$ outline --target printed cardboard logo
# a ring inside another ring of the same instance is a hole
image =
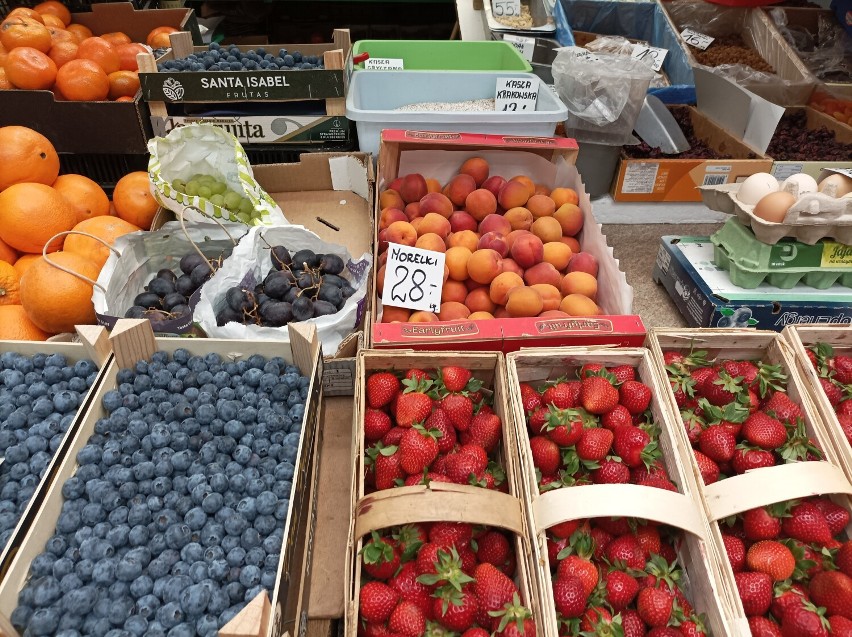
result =
[[[749,307],[740,307],[735,310],[728,307],[724,307],[719,310],[721,316],[717,322],[717,327],[753,327],[757,325],[758,321],[752,317],[753,313]]]
[[[611,333],[614,331],[612,321],[607,319],[585,318],[578,318],[574,319],[560,319],[540,321],[535,322],[535,327],[539,334],[550,334],[560,332],[584,332]]]
[[[181,83],[177,80],[173,78],[167,78],[163,84],[163,92],[168,99],[174,101],[180,101],[183,97],[185,92]]]
[[[466,336],[480,333],[478,327],[475,322],[459,323],[445,325],[439,325],[431,326],[425,323],[420,325],[414,324],[403,324],[400,333],[401,337],[416,338],[424,337],[431,338],[441,338],[449,336]]]
[[[438,133],[434,132],[412,131],[407,130],[405,133],[406,138],[429,140],[439,140],[443,141],[452,140],[459,140],[463,137],[458,133]]]
[[[551,138],[531,137],[515,137],[503,136],[502,140],[506,143],[515,144],[523,144],[547,146],[553,146],[557,144],[556,140]]]

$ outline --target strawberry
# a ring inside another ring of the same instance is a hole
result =
[[[852,577],[852,539],[840,546],[835,557],[835,562],[838,569],[845,574]]]
[[[619,392],[608,379],[598,376],[591,376],[584,379],[581,384],[580,401],[583,407],[590,413],[598,415],[604,414],[613,409],[619,403]]]
[[[793,424],[798,419],[803,417],[801,409],[798,405],[789,398],[788,394],[782,391],[777,391],[763,404],[763,409],[768,413],[784,423]]]
[[[432,412],[432,399],[425,393],[431,386],[431,381],[422,381],[406,380],[402,382],[406,389],[398,396],[394,410],[398,427],[408,428],[417,422],[423,423]]]
[[[823,390],[827,398],[832,406],[836,407],[843,398],[843,393],[840,387],[839,387],[828,378],[820,377],[819,380]]]
[[[601,426],[605,428],[613,431],[618,428],[624,426],[632,426],[633,422],[632,415],[624,405],[616,405],[612,410],[601,416]]]
[[[833,358],[832,365],[835,380],[844,385],[848,385],[852,384],[852,356],[838,355]]]
[[[446,454],[454,448],[457,441],[457,434],[445,411],[440,407],[436,407],[430,416],[426,419],[425,428],[428,430],[435,430],[440,433],[437,439],[439,453]]]
[[[667,625],[672,613],[674,601],[673,595],[668,591],[658,588],[645,588],[638,592],[637,603],[637,610],[642,620],[648,625],[652,627],[662,627]]]
[[[530,451],[534,466],[545,476],[554,475],[559,468],[562,459],[559,448],[551,439],[545,436],[537,436],[530,439]]]
[[[448,478],[453,482],[457,484],[468,484],[469,480],[471,476],[477,477],[484,472],[488,465],[487,455],[483,449],[477,445],[464,445],[456,452],[449,454],[446,459],[446,473]]]
[[[432,609],[432,616],[445,627],[450,630],[459,632],[464,631],[472,627],[479,610],[479,603],[475,595],[468,588],[468,592],[456,590],[448,586],[440,588],[436,591]]]
[[[632,534],[627,533],[617,537],[607,544],[604,550],[605,555],[608,561],[613,564],[617,561],[621,562],[630,568],[643,569],[646,562],[646,555],[640,543]]]
[[[362,586],[360,592],[360,602],[359,611],[360,615],[365,621],[373,623],[383,623],[388,619],[396,606],[399,599],[399,595],[385,583],[377,581],[371,581]]]
[[[787,439],[787,430],[782,422],[761,411],[757,411],[749,416],[743,424],[742,431],[743,437],[750,443],[763,449],[770,450],[776,449],[785,443]]]
[[[738,395],[743,392],[742,378],[738,376],[733,377],[727,372],[723,370],[718,372],[714,370],[704,379],[700,386],[700,390],[703,395],[712,405],[719,406],[723,406],[735,401]]]
[[[688,367],[684,362],[686,357],[679,352],[673,351],[667,351],[663,353],[664,365],[667,366],[672,366],[678,368],[678,369]]]
[[[686,407],[693,398],[695,394],[695,389],[696,383],[690,374],[670,373],[669,377],[670,385],[678,407],[682,409]]]
[[[525,413],[529,413],[543,406],[541,395],[530,384],[521,382],[519,385],[519,390],[521,398],[521,402],[524,412]]]
[[[417,553],[415,564],[418,575],[433,574],[437,574],[437,569],[441,556],[442,552],[446,554],[443,548],[437,544],[428,541],[423,543]]]
[[[783,637],[829,637],[828,627],[829,623],[825,618],[823,609],[818,609],[812,604],[806,603],[801,606],[791,608],[786,614],[782,622],[781,629],[781,633]]]
[[[634,415],[642,414],[648,408],[652,396],[650,388],[640,382],[633,380],[628,380],[621,385],[619,389],[619,403],[628,409],[629,412]]]
[[[410,561],[402,564],[397,574],[387,582],[390,586],[397,592],[403,600],[413,602],[421,608],[424,615],[431,615],[431,604],[430,595],[432,591],[430,587],[418,581],[418,576],[415,562]]]
[[[633,601],[639,591],[639,583],[634,577],[620,570],[613,570],[604,575],[603,581],[605,585],[606,595],[606,599],[615,612],[620,612],[627,608]]]
[[[378,580],[387,580],[393,577],[400,565],[400,554],[399,549],[374,532],[373,532],[370,540],[364,544],[361,550],[361,555],[364,569],[371,578]]]
[[[422,473],[435,459],[439,452],[437,438],[441,433],[437,430],[427,430],[421,425],[416,424],[410,429],[406,430],[400,441],[399,450],[401,468],[409,475]]]
[[[392,427],[391,419],[386,413],[377,409],[369,408],[365,411],[364,424],[364,437],[367,442],[374,442],[380,440]]]
[[[396,446],[381,447],[375,461],[375,483],[377,490],[383,490],[393,488],[396,484],[396,480],[404,480],[406,475],[400,463],[401,457]]]
[[[570,619],[580,617],[586,609],[586,603],[588,595],[581,579],[573,576],[569,576],[564,578],[555,580],[552,585],[554,602],[557,613],[564,619]]]
[[[445,411],[451,422],[458,431],[467,431],[473,417],[474,405],[470,398],[461,394],[449,394],[442,399],[440,403],[441,408]]]
[[[429,376],[426,371],[419,369],[415,368],[407,371],[405,375],[405,380],[411,380],[419,382],[425,380],[429,380]]]
[[[765,573],[753,572],[740,572],[735,575],[737,589],[747,616],[765,615],[768,610],[772,600],[772,578]]]
[[[715,425],[709,427],[702,432],[699,437],[699,447],[702,452],[711,459],[718,463],[730,461],[733,458],[736,447],[736,439],[734,435],[722,426]]]
[[[742,474],[750,470],[767,467],[774,466],[776,462],[774,454],[770,451],[755,449],[746,445],[737,445],[731,464],[734,470],[738,474]]]
[[[770,540],[765,540],[754,543],[748,550],[746,560],[749,569],[768,574],[775,581],[782,581],[787,579],[792,575],[796,565],[796,560],[788,547],[776,541]]]
[[[745,546],[742,540],[735,536],[723,533],[722,538],[724,547],[730,564],[734,573],[740,572],[744,569],[746,561],[746,553]]]
[[[775,509],[771,511],[766,508],[759,508],[750,510],[744,512],[742,516],[743,522],[743,528],[746,538],[753,541],[775,539],[780,535],[782,528],[782,524]]]
[[[670,479],[660,472],[655,472],[648,474],[635,482],[639,486],[646,486],[676,492],[678,491],[677,487]]]
[[[493,565],[487,563],[476,566],[473,576],[475,580],[472,587],[480,605],[480,615],[500,610],[512,600],[517,591],[515,584],[503,573]]]
[[[646,628],[644,623],[637,612],[634,610],[625,610],[621,612],[621,619],[623,635],[625,637],[645,637],[646,633]]]
[[[438,522],[432,525],[429,534],[429,541],[445,549],[449,549],[453,547],[460,550],[469,546],[472,539],[473,530],[470,524],[450,522]]]
[[[614,435],[612,431],[600,428],[584,429],[582,436],[576,446],[576,450],[577,454],[581,460],[596,462],[602,460],[608,455],[614,439]]]
[[[461,637],[489,637],[489,632],[479,627],[475,627],[470,629],[469,629],[463,633]]]
[[[783,622],[784,617],[788,609],[794,606],[799,606],[810,600],[802,585],[796,584],[785,584],[783,583],[776,586],[775,595],[771,603],[770,610],[774,618]]]
[[[617,634],[617,622],[613,622],[613,618],[609,610],[602,606],[590,606],[583,615],[580,625],[581,634],[600,635],[612,635]]]
[[[689,619],[681,622],[679,626],[680,634],[684,637],[699,637],[707,635],[707,633],[700,620],[696,621]]]
[[[388,625],[393,632],[406,637],[420,637],[425,629],[426,619],[422,610],[418,605],[411,601],[403,600],[398,605],[393,611],[389,618]]]
[[[839,615],[835,615],[828,618],[832,637],[852,637],[852,620]]]
[[[367,401],[370,407],[375,408],[380,408],[389,405],[397,396],[402,388],[399,379],[393,374],[389,372],[377,372],[368,377],[366,384],[366,389]]]
[[[818,508],[825,518],[832,536],[836,536],[842,532],[850,522],[850,515],[847,510],[828,499],[821,498],[813,501],[813,504]]]
[[[511,545],[505,535],[497,531],[492,530],[488,531],[477,539],[477,547],[476,554],[477,558],[480,563],[489,563],[495,566],[500,567],[506,563],[512,553]]]
[[[587,363],[582,366],[578,372],[579,379],[585,379],[594,376],[600,375],[601,373],[606,371],[604,365],[600,363]]]
[[[502,438],[502,424],[500,418],[496,415],[492,413],[487,413],[479,412],[472,420],[468,432],[470,436],[470,442],[481,446],[489,453],[495,451]]]
[[[852,578],[838,571],[823,571],[815,575],[811,580],[809,590],[813,603],[826,609],[827,615],[840,615],[852,621]]]
[[[576,381],[562,381],[554,384],[546,388],[541,396],[541,405],[548,406],[552,405],[559,409],[568,409],[576,407],[580,396],[581,386],[580,382]]]
[[[528,422],[528,428],[531,434],[536,435],[544,432],[548,417],[551,411],[556,408],[550,407],[540,407],[529,413]]]
[[[545,433],[555,443],[560,447],[568,447],[574,445],[581,438],[583,431],[583,420],[580,412],[573,409],[559,409],[551,407],[548,411],[545,419],[545,423],[541,433]]]
[[[536,627],[530,610],[522,606],[518,595],[514,594],[512,603],[506,603],[501,611],[489,613],[499,620],[495,630],[495,637],[535,637],[536,633]]]
[[[566,539],[571,537],[580,526],[580,520],[571,520],[550,527],[549,532],[552,536],[558,539]]]
[[[704,484],[707,485],[712,484],[718,480],[720,476],[720,469],[716,462],[705,454],[697,450],[693,450],[693,454]]]
[[[852,398],[850,398],[841,402],[837,407],[837,415],[852,415]]]
[[[715,370],[711,367],[703,366],[689,371],[690,378],[693,380],[695,389],[700,392],[703,392],[703,384],[706,379],[715,373]]]
[[[393,427],[384,435],[380,442],[385,446],[397,446],[402,436],[406,429],[399,427]]]
[[[782,637],[781,629],[775,622],[765,617],[754,616],[756,617],[749,617],[748,622],[752,637]]]
[[[565,579],[569,577],[576,577],[580,579],[583,584],[583,588],[586,596],[591,595],[598,583],[599,579],[599,574],[597,568],[591,561],[579,555],[569,555],[558,563],[556,575],[556,579]]]
[[[662,626],[653,628],[647,633],[647,637],[681,637],[681,633],[678,629],[671,627]]]
[[[790,516],[783,519],[782,526],[784,533],[793,538],[807,543],[826,544],[833,539],[827,522],[821,511],[814,505],[805,501],[793,507],[790,512]]]
[[[385,623],[380,624],[366,623],[363,627],[363,631],[361,630],[363,626],[359,626],[358,637],[391,637],[393,634]]]
[[[698,442],[700,434],[707,425],[701,418],[691,411],[681,411],[681,419],[690,442],[694,447]]]
[[[615,377],[618,384],[622,384],[628,381],[636,381],[636,369],[628,365],[620,365],[614,367],[608,368],[608,372],[612,374]]]
[[[592,481],[596,484],[626,484],[630,482],[630,470],[623,464],[615,460],[605,459],[599,463],[599,468],[592,471]]]
[[[837,418],[843,433],[850,445],[852,445],[852,413],[840,413],[838,410]],[[852,404],[852,400],[847,400],[842,404]]]
[[[622,460],[625,465],[632,468],[640,466],[646,460],[650,459],[652,454],[657,448],[656,443],[651,443],[650,435],[642,429],[634,426],[617,428],[613,433],[613,450]]]
[[[457,366],[449,366],[440,369],[440,378],[447,391],[452,392],[460,392],[465,390],[472,376],[470,371]]]

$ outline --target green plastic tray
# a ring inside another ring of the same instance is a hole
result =
[[[824,241],[809,245],[790,239],[783,239],[773,246],[760,242],[749,228],[740,223],[736,218],[731,218],[710,239],[714,246],[714,263],[728,272],[732,283],[742,288],[753,289],[765,281],[770,285],[784,289],[789,289],[801,284],[820,289],[826,289],[836,284],[852,287],[852,247],[834,242]]]
[[[368,52],[372,58],[402,58],[405,71],[411,70],[512,71],[531,72],[532,67],[511,44],[501,41],[381,40],[360,40],[353,45],[352,53],[354,57],[364,52]],[[364,69],[364,63],[354,64],[354,69]]]

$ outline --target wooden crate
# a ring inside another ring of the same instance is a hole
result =
[[[793,325],[785,328],[782,334],[791,349],[799,373],[806,382],[807,387],[829,437],[831,438],[840,463],[844,469],[848,478],[852,481],[852,446],[842,431],[835,412],[819,382],[819,376],[807,357],[806,349],[821,342],[829,344],[841,353],[852,355],[852,327]]]
[[[736,634],[727,623],[726,618],[730,613],[726,591],[734,580],[720,574],[714,553],[708,542],[710,531],[697,497],[694,476],[684,464],[678,447],[681,443],[676,433],[681,426],[668,410],[650,354],[643,349],[576,348],[549,348],[537,350],[524,350],[506,356],[518,444],[525,483],[528,523],[534,536],[535,560],[543,592],[541,603],[546,613],[546,637],[558,637],[557,616],[552,594],[552,580],[547,550],[546,530],[556,524],[572,520],[597,517],[634,517],[657,521],[684,530],[683,542],[679,550],[679,559],[689,577],[689,588],[685,591],[698,612],[707,614],[709,630],[716,636]],[[652,392],[651,413],[661,429],[659,443],[666,468],[671,478],[680,488],[680,493],[630,484],[597,484],[574,488],[562,488],[539,493],[535,469],[529,451],[529,440],[518,385],[522,382],[538,383],[572,374],[586,363],[599,363],[605,366],[629,365],[637,369],[637,379],[649,386]]]
[[[116,325],[109,339],[114,356],[104,370],[97,393],[93,395],[29,529],[19,547],[0,586],[0,633],[6,637],[19,637],[8,619],[17,604],[18,595],[28,578],[30,563],[42,550],[53,531],[63,503],[62,486],[77,470],[76,454],[88,441],[97,420],[107,415],[101,401],[106,392],[117,388],[117,376],[120,369],[129,367],[158,351],[172,352],[183,347],[197,356],[215,352],[232,361],[255,354],[281,357],[297,366],[302,374],[310,378],[302,435],[296,458],[290,509],[285,522],[276,584],[272,594],[272,604],[265,593],[252,600],[239,615],[219,631],[220,637],[277,637],[298,635],[305,629],[306,613],[302,612],[304,581],[310,568],[314,510],[316,465],[315,448],[319,441],[316,435],[319,405],[321,400],[321,353],[314,326],[308,324],[290,327],[291,346],[267,342],[169,338],[155,338],[149,321],[121,319]]]

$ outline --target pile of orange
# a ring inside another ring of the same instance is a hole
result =
[[[66,7],[56,0],[47,0],[30,9],[21,7],[12,10],[0,24],[0,89],[51,90],[57,99],[73,101],[132,101],[140,87],[136,56],[151,49],[169,46],[168,34],[178,31],[171,27],[158,27],[149,33],[146,44],[134,43],[128,35],[120,31],[96,36],[84,25],[72,23],[72,15]]]
[[[73,174],[59,175],[59,158],[51,142],[36,131],[20,126],[0,127],[0,340],[43,340],[53,334],[72,331],[75,325],[95,323],[95,315],[92,300],[93,284],[84,279],[96,280],[110,252],[100,241],[81,234],[71,234],[53,238],[59,233],[70,231],[92,235],[112,246],[119,236],[151,227],[157,205],[150,191],[147,172],[129,173],[116,184],[111,201],[99,185],[85,176]],[[76,276],[57,268],[56,264],[82,276]],[[46,244],[49,260],[41,256]]]
[[[841,99],[824,92],[816,91],[812,95],[810,101],[809,106],[830,116],[845,124],[852,125],[852,100],[848,99]]]

